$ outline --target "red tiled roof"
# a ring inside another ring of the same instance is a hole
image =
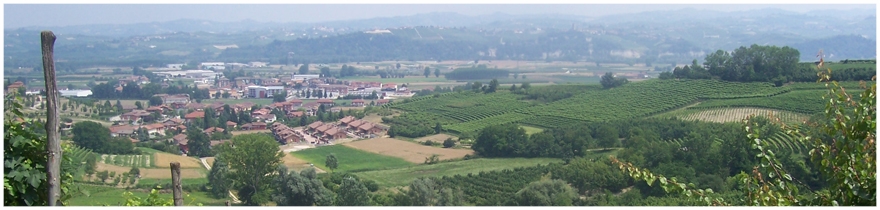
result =
[[[205,112],[201,111],[197,111],[185,115],[185,118],[188,119],[204,118],[205,116]]]
[[[164,125],[159,123],[152,123],[154,124],[145,125],[144,128],[149,130],[150,129],[155,129],[164,128]]]
[[[178,144],[183,145],[187,145],[188,141],[185,134],[177,134],[179,135],[175,135],[173,138]]]
[[[315,129],[323,125],[323,122],[317,121],[315,122],[314,122],[308,125],[309,128],[314,129]]]

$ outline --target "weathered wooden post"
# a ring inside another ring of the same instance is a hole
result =
[[[58,98],[56,86],[54,58],[53,54],[56,37],[52,31],[41,31],[41,46],[44,76],[45,82],[45,88],[47,95],[47,120],[45,126],[47,133],[47,151],[48,161],[46,165],[47,170],[48,192],[48,206],[60,206],[60,161],[62,157],[62,153],[60,145],[58,112],[57,105]]]
[[[178,162],[173,162],[171,163],[170,163],[172,178],[172,184],[173,200],[174,206],[183,206],[182,188],[180,174],[180,163]]]

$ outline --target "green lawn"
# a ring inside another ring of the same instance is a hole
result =
[[[543,131],[543,129],[535,127],[527,126],[519,126],[525,130],[526,134],[531,135],[537,133],[539,133]]]
[[[331,146],[323,146],[311,149],[307,149],[290,153],[293,156],[309,162],[322,169],[329,171],[329,169],[325,166],[326,156],[332,153],[336,156],[338,164],[336,171],[354,171],[373,170],[398,168],[415,165],[400,158],[392,157],[368,152],[355,149],[341,145],[333,145]]]
[[[138,189],[129,190],[105,186],[80,185],[84,192],[72,197],[68,202],[68,206],[120,206],[124,204],[126,200],[122,193],[127,191],[132,192],[134,197],[135,196],[145,200],[149,194],[146,190],[136,190]],[[225,199],[216,199],[212,197],[205,192],[188,192],[184,191],[184,204],[188,206],[195,206],[199,203],[206,206],[220,206],[224,205]],[[171,200],[172,196],[171,192],[166,193],[160,193],[160,198]]]
[[[452,176],[458,174],[478,173],[482,171],[490,171],[532,166],[540,164],[546,164],[554,162],[561,162],[561,159],[549,158],[481,158],[477,159],[439,163],[431,165],[418,165],[410,167],[386,170],[359,172],[355,174],[359,177],[376,181],[379,185],[384,187],[401,186],[406,186],[413,180],[420,177],[433,177]]]

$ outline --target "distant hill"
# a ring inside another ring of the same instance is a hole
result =
[[[841,35],[820,39],[812,40],[800,43],[789,45],[801,51],[801,61],[810,61],[819,60],[816,56],[819,50],[823,50],[826,59],[831,60],[856,59],[876,59],[876,40],[872,40],[858,35]]]

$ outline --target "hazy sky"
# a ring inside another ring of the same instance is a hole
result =
[[[121,5],[94,4],[61,5],[55,4],[4,4],[4,28],[15,28],[27,26],[60,26],[94,24],[119,24],[175,20],[184,18],[209,20],[225,22],[249,19],[262,22],[314,22],[412,15],[421,13],[440,12],[455,12],[466,15],[479,15],[500,12],[510,14],[525,14],[546,13],[567,14],[587,16],[598,16],[622,13],[633,13],[654,10],[671,10],[689,7],[693,8],[723,11],[733,11],[775,7],[800,12],[815,10],[840,9],[875,9],[876,5],[750,5],[743,4],[733,5],[690,5],[686,4],[640,5],[631,4],[623,5],[596,4],[566,5],[464,5],[460,4],[434,5],[382,5],[378,4],[366,5],[338,4],[330,5],[232,4],[169,4],[137,5],[133,4]]]

